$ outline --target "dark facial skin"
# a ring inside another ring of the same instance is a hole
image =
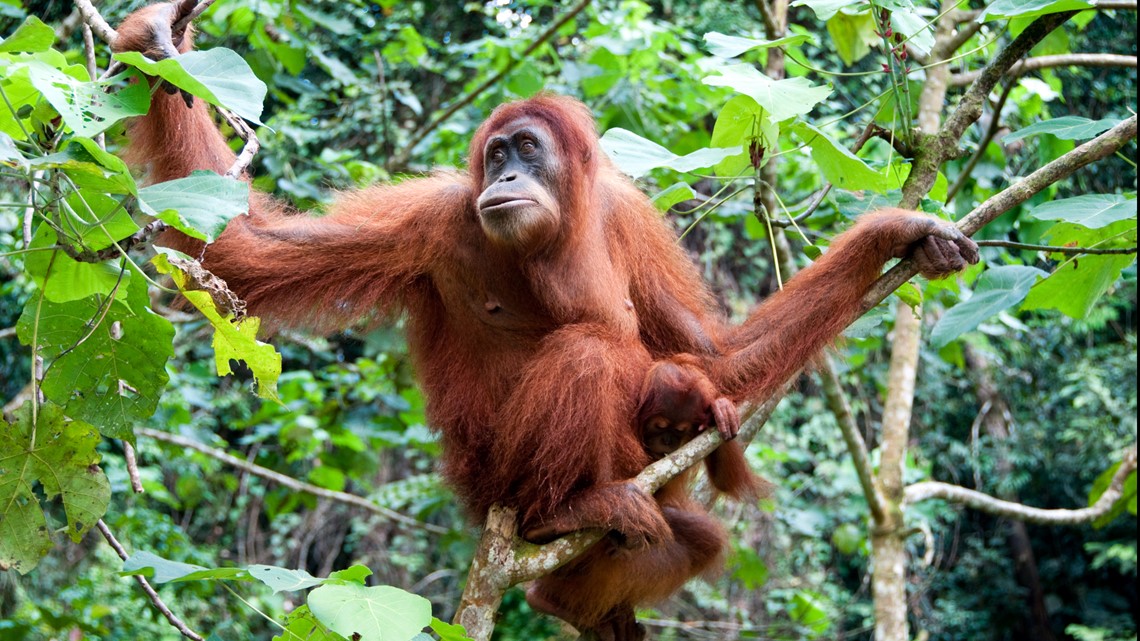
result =
[[[536,122],[525,120],[513,123],[502,132],[489,138],[484,153],[485,176],[483,190],[477,201],[479,221],[485,233],[492,241],[522,249],[529,249],[554,236],[558,229],[559,211],[554,193],[560,165],[552,138],[545,128]]]

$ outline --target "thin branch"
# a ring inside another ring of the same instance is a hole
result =
[[[239,116],[227,109],[219,107],[216,109],[233,129],[238,137],[245,142],[242,150],[225,174],[226,177],[237,179],[247,170],[253,158],[260,149],[260,144],[253,129]]]
[[[406,164],[417,145],[425,139],[428,135],[461,109],[473,102],[476,98],[497,83],[533,52],[556,35],[561,27],[575,17],[590,4],[590,0],[580,0],[542,33],[520,54],[511,58],[504,68],[483,82],[434,118],[425,126],[415,133],[405,147],[392,162],[391,167],[401,167]]]
[[[1102,248],[1088,247],[1056,246],[1029,244],[1000,240],[977,240],[976,243],[980,246],[986,246],[1001,247],[1021,250],[1074,255],[1119,255],[1136,254],[1138,250],[1136,246],[1128,248]]]
[[[984,226],[1012,208],[1023,203],[1043,189],[1069,176],[1082,167],[1111,155],[1137,136],[1137,119],[1135,115],[1106,132],[1045,165],[1020,181],[985,201],[957,223],[958,228],[967,235],[972,235]],[[862,302],[860,315],[874,307],[917,273],[911,261],[903,260],[876,281],[869,289]]]
[[[0,340],[9,338],[10,337],[16,336],[17,331],[17,327],[1,328],[0,331]]]
[[[189,628],[186,624],[169,609],[144,576],[134,575],[135,579],[153,604],[174,628],[178,630],[183,636],[194,641],[204,641],[203,637]],[[96,525],[104,538],[122,560],[126,560],[130,557],[101,518]]]
[[[122,442],[128,474],[131,483],[132,491],[138,495],[144,492],[139,473],[136,454],[134,448],[129,441],[123,440]]]
[[[861,435],[848,399],[842,388],[833,359],[827,354],[824,366],[820,368],[819,377],[828,406],[836,418],[849,452],[875,524],[880,525],[890,522],[890,506],[880,487],[875,480],[873,466],[870,460],[866,444]]]
[[[1136,0],[1102,0],[1096,3],[1096,8],[1102,10],[1126,10],[1137,11],[1137,4]]]
[[[1123,486],[1128,476],[1137,469],[1137,450],[1134,444],[1125,454],[1109,486],[1093,505],[1082,509],[1042,509],[999,499],[977,491],[946,483],[930,481],[917,483],[906,488],[905,499],[908,505],[931,499],[940,499],[964,505],[973,509],[1001,517],[1039,525],[1060,526],[1077,526],[1091,522],[1109,513],[1114,504],[1122,497]]]
[[[1049,68],[1075,66],[1092,67],[1114,67],[1137,68],[1137,57],[1125,55],[1105,53],[1073,53],[1071,54],[1046,55],[1025,59],[1015,64],[1008,70],[1007,75],[1013,77],[1024,75],[1037,70]],[[972,71],[952,75],[950,81],[952,86],[963,86],[971,83],[981,76],[982,71]]]
[[[109,45],[113,45],[117,39],[118,35],[116,31],[105,21],[97,9],[93,6],[89,0],[75,0],[74,4],[82,16],[85,23],[90,26],[94,33]]]
[[[183,0],[180,9],[181,17],[172,24],[171,29],[172,35],[176,42],[181,39],[187,27],[213,4],[215,0]]]
[[[414,528],[441,534],[449,533],[448,529],[432,524],[422,522],[390,509],[379,505],[363,497],[344,492],[326,489],[296,479],[234,456],[222,450],[211,447],[197,441],[176,435],[147,428],[137,428],[136,433],[143,436],[197,451],[229,465],[293,490],[345,504],[361,508],[378,515]]]

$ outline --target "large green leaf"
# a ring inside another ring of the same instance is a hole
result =
[[[831,88],[814,84],[802,77],[790,78],[776,81],[769,78],[749,64],[736,64],[715,68],[719,75],[706,76],[702,81],[707,85],[728,87],[738,92],[751,97],[769,113],[773,121],[777,122],[808,113],[831,93]]]
[[[715,170],[720,176],[736,176],[749,167],[752,161],[749,150],[753,142],[765,148],[765,156],[761,159],[764,164],[778,148],[779,127],[753,98],[743,95],[734,97],[726,103],[717,116],[710,142],[713,147],[734,149],[736,153],[724,159],[716,165]]]
[[[306,605],[301,605],[288,614],[285,619],[285,627],[280,635],[272,637],[271,641],[344,641],[344,637],[328,630],[320,623]]]
[[[1135,262],[1135,254],[1123,255],[1075,256],[1068,258],[1045,280],[1037,284],[1031,291],[1021,309],[1026,310],[1052,308],[1078,319],[1085,318],[1102,295],[1119,279],[1121,271]],[[1049,229],[1045,237],[1052,245],[1076,247],[1121,248],[1136,246],[1137,234],[1136,222],[1132,220],[1123,220],[1095,229],[1071,223],[1060,223]]]
[[[234,51],[219,46],[206,50],[198,50],[155,62],[136,52],[125,52],[114,54],[114,58],[138,68],[145,73],[158,76],[211,104],[228,108],[244,119],[259,124],[267,89],[265,84],[255,76],[247,63]]]
[[[1080,140],[1094,137],[1120,123],[1121,119],[1113,118],[1094,120],[1078,116],[1065,116],[1035,123],[1011,133],[1002,138],[1002,143],[1006,144],[1029,136],[1047,133],[1065,140]]]
[[[281,356],[272,345],[256,340],[260,319],[248,316],[238,321],[229,309],[223,314],[218,308],[214,296],[225,298],[232,295],[221,282],[215,279],[195,262],[174,256],[167,250],[162,250],[153,260],[159,272],[170,275],[185,298],[203,314],[215,330],[212,345],[215,351],[215,365],[219,376],[232,374],[230,360],[244,361],[254,375],[259,397],[277,399],[276,385],[281,372]],[[190,278],[190,272],[195,272],[194,279]]]
[[[822,131],[811,125],[802,122],[796,124],[793,129],[811,149],[812,157],[827,180],[839,188],[852,191],[869,190],[882,194],[900,187],[903,178],[896,174],[890,166],[880,172],[870,167],[865,162]]]
[[[1095,8],[1095,4],[1085,0],[997,0],[987,5],[983,13],[978,19],[985,22],[1016,17],[1031,18],[1047,14],[1065,11]]]
[[[150,311],[145,280],[136,274],[129,282],[127,299],[108,301],[102,295],[64,303],[56,303],[33,296],[17,323],[17,334],[26,346],[37,340],[42,355],[51,360],[41,387],[48,398],[65,406],[69,416],[90,422],[106,437],[134,440],[133,425],[151,417],[168,379],[165,366],[173,351],[174,329],[170,322]]]
[[[869,6],[868,0],[794,0],[790,5],[794,7],[801,6],[806,6],[812,9],[818,19],[824,21],[831,19],[839,10],[846,8],[860,8]]]
[[[710,32],[703,35],[706,45],[712,55],[723,58],[734,58],[748,51],[755,49],[766,49],[774,47],[785,47],[796,46],[813,40],[809,34],[799,34],[788,36],[774,40],[765,40],[726,35],[718,32]]]
[[[870,53],[872,47],[880,43],[881,39],[876,33],[876,24],[870,11],[851,13],[840,11],[828,20],[826,26],[836,50],[842,61],[847,65],[851,65],[860,60]]]
[[[678,156],[660,145],[622,128],[614,128],[607,131],[601,138],[600,143],[607,154],[623,172],[635,178],[639,177],[656,168],[666,167],[683,172],[693,171],[700,168],[712,167],[728,156],[738,153],[737,149],[704,148],[683,156]]]
[[[110,484],[98,464],[101,458],[95,449],[100,440],[98,432],[86,423],[66,418],[61,408],[51,403],[40,404],[33,420],[32,403],[28,402],[16,411],[15,424],[4,423],[0,433],[0,570],[14,569],[22,574],[29,573],[52,547],[50,532],[54,529],[45,516],[38,493],[49,501],[60,499],[68,521],[67,532],[76,543],[105,514],[110,498]]]
[[[25,52],[30,53],[47,51],[55,41],[55,33],[53,29],[45,24],[35,16],[29,16],[11,35],[0,41],[0,53],[17,52]]]
[[[299,569],[295,570],[266,565],[256,564],[248,567],[249,575],[273,589],[274,594],[284,591],[293,591],[302,590],[321,585],[328,580],[315,577],[304,570]]]
[[[54,303],[64,303],[85,299],[96,294],[105,295],[115,292],[117,297],[123,296],[132,275],[119,265],[120,259],[96,263],[79,262],[66,255],[62,250],[30,252],[25,259],[25,269],[42,292],[47,300]],[[56,246],[59,241],[55,231],[46,225],[40,225],[29,248],[38,249]]]
[[[144,212],[161,220],[192,237],[211,242],[219,235],[231,218],[248,212],[249,188],[247,183],[205,171],[196,171],[190,176],[145,187],[138,191],[140,206]]]
[[[339,634],[362,641],[409,641],[431,623],[431,604],[427,599],[390,586],[367,587],[353,584],[335,585],[326,584],[309,593],[308,606],[320,622]]]
[[[208,568],[201,566],[168,560],[146,551],[138,551],[125,560],[121,574],[125,576],[138,575],[147,577],[154,583],[183,582],[205,580],[249,580],[250,576],[244,568]]]
[[[1040,220],[1059,220],[1077,224],[1093,229],[1098,229],[1119,221],[1137,216],[1137,202],[1135,198],[1117,194],[1089,194],[1043,203],[1032,208],[1027,214]]]
[[[931,346],[937,349],[942,347],[959,336],[974,329],[980,324],[999,312],[1023,301],[1038,278],[1045,277],[1046,273],[1033,267],[1010,265],[990,269],[982,273],[976,284],[971,298],[954,306],[945,313],[932,330],[930,338]]]
[[[79,136],[91,137],[96,135],[124,118],[146,114],[150,103],[149,89],[145,83],[131,83],[112,93],[105,92],[109,84],[96,82],[83,82],[41,62],[32,61],[27,63],[29,79],[58,112],[66,124]]]

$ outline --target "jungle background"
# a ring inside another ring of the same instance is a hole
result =
[[[900,201],[902,183],[836,185],[827,155],[792,126],[765,135],[771,222],[796,217],[795,225],[766,226],[751,165],[763,117],[732,131],[720,116],[740,106],[740,90],[714,82],[719,34],[762,41],[790,37],[786,50],[754,46],[728,58],[771,73],[776,56],[783,74],[829,89],[807,112],[792,114],[847,147],[878,125],[855,161],[884,177],[907,162],[904,132],[914,127],[936,21],[962,12],[945,109],[949,114],[975,71],[1040,15],[1086,4],[1005,1],[987,17],[982,3],[794,2],[781,25],[774,3],[627,0],[491,2],[220,0],[197,20],[199,48],[233,48],[266,87],[253,184],[308,210],[327,204],[335,191],[463,163],[473,129],[500,102],[549,91],[580,97],[597,116],[599,132],[632,131],[606,149],[654,142],[676,155],[735,145],[735,157],[679,172],[666,158],[639,171],[639,183],[659,204],[729,314],[737,319],[790,275],[773,257],[777,235],[789,246],[791,267],[808,263],[822,244],[864,210]],[[870,509],[840,423],[854,421],[873,466],[879,462],[899,308],[920,310],[922,330],[903,467],[906,484],[935,479],[1041,508],[1082,508],[1094,502],[1137,437],[1135,141],[1096,164],[1076,171],[984,227],[975,238],[1028,243],[1132,247],[1129,253],[1093,257],[994,245],[983,248],[983,264],[941,284],[920,280],[857,323],[834,350],[830,366],[851,414],[844,419],[818,372],[803,375],[747,449],[753,467],[776,485],[772,497],[749,504],[721,500],[716,509],[733,534],[725,571],[642,613],[654,639],[869,639],[876,633]],[[69,420],[90,422],[101,435],[92,453],[111,490],[101,521],[129,551],[214,569],[269,565],[324,577],[360,564],[371,570],[367,585],[394,586],[427,599],[437,620],[453,617],[479,537],[435,472],[439,438],[426,423],[399,326],[318,336],[287,330],[269,338],[283,360],[274,400],[258,398],[251,366],[221,378],[214,367],[214,322],[132,275],[130,299],[169,320],[175,330],[151,380],[153,404],[103,425],[67,404]],[[1072,526],[1028,525],[941,499],[907,506],[905,612],[911,635],[924,639],[1064,639],[1118,641],[1137,638],[1135,472],[1109,515]],[[69,139],[102,135],[112,153],[124,144],[121,119],[99,131],[79,131],[18,67],[30,59],[62,70],[86,64],[82,15],[71,2],[0,0],[0,87],[6,91],[0,133],[0,392],[9,436],[0,438],[0,515],[16,504],[13,467],[21,406],[30,403],[34,359],[21,319],[49,284],[23,241],[26,204],[68,188],[46,178],[94,161],[109,182],[114,163]],[[1081,11],[1035,46],[1030,57],[1110,53],[1132,63],[1047,65],[1026,70],[987,93],[982,118],[961,136],[962,155],[947,160],[921,208],[955,219],[1084,141],[1057,128],[1018,136],[1025,127],[1066,117],[1109,126],[1136,114],[1136,4]],[[0,571],[0,639],[177,639],[181,635],[156,609],[100,533],[78,527],[50,488],[33,492],[55,533],[33,569]],[[306,597],[244,580],[158,581],[157,595],[192,629],[213,639],[289,638],[281,628]],[[518,587],[506,593],[494,637],[503,641],[574,638],[558,621],[532,613]],[[1104,195],[1125,212],[1101,228],[1035,211],[1040,204],[1091,194]],[[1038,268],[1021,293],[984,313],[960,307],[994,286],[979,275],[995,267]],[[911,17],[907,56],[884,33],[883,8]],[[11,45],[31,15],[51,30],[50,47]],[[97,9],[112,26],[143,2],[104,2]],[[48,302],[119,295],[96,283]],[[336,495],[344,492],[411,518],[400,522]],[[106,185],[71,181],[70,189],[123,194]],[[974,319],[938,328],[957,306]],[[153,254],[144,241],[130,254],[140,266]],[[110,51],[95,39],[98,68],[106,69]],[[1078,275],[1046,286],[1066,266]],[[128,470],[127,443],[132,443],[138,472]],[[269,469],[303,484],[266,477]],[[51,213],[32,222],[50,227]]]

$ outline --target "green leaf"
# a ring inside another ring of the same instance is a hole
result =
[[[40,503],[39,492],[48,501],[60,500],[67,518],[67,532],[75,543],[105,514],[110,498],[110,485],[99,465],[100,457],[96,450],[100,440],[97,431],[86,423],[66,418],[61,408],[51,403],[40,404],[33,420],[32,403],[28,402],[15,411],[15,423],[3,423],[4,429],[0,430],[0,569],[13,569],[26,575],[52,547],[50,533],[52,529]]]
[[[1093,527],[1098,529],[1106,526],[1125,511],[1135,514],[1135,505],[1137,497],[1136,484],[1136,471],[1134,470],[1126,478],[1121,490],[1121,496],[1113,504],[1110,510],[1092,523]],[[1109,487],[1121,464],[1117,462],[1098,476],[1090,489],[1088,501],[1089,506],[1095,504]]]
[[[796,124],[793,129],[811,148],[812,157],[827,180],[840,189],[856,191],[869,190],[882,194],[898,187],[899,179],[892,178],[891,167],[885,168],[883,172],[877,171],[825,133],[810,124],[800,122]]]
[[[1095,4],[1084,0],[996,0],[987,6],[978,20],[984,22],[1016,17],[1031,18],[1047,14],[1065,11],[1095,8]]]
[[[303,590],[323,584],[327,580],[315,577],[304,570],[294,570],[273,566],[257,564],[248,567],[249,575],[273,589],[274,594],[284,591],[290,591]]]
[[[728,156],[738,152],[734,149],[724,149],[704,148],[680,157],[659,145],[627,130],[619,128],[611,128],[601,137],[600,142],[606,153],[623,172],[635,178],[642,176],[652,169],[664,167],[683,172],[687,172],[715,165]]]
[[[1109,118],[1094,120],[1077,116],[1067,116],[1034,123],[1002,138],[1002,143],[1005,144],[1031,136],[1046,133],[1067,140],[1080,140],[1092,138],[1122,122],[1121,119]]]
[[[329,579],[363,585],[367,577],[372,575],[372,571],[367,566],[356,564],[344,570],[336,571],[331,573]]]
[[[1065,262],[1046,279],[1032,289],[1020,309],[1028,310],[1054,308],[1075,319],[1085,319],[1102,295],[1118,280],[1123,269],[1133,264],[1136,259],[1136,255],[1102,255],[1098,256],[1084,256]]]
[[[219,46],[206,50],[195,50],[176,57],[155,62],[136,52],[125,52],[114,54],[114,58],[138,68],[149,75],[156,75],[200,98],[211,104],[228,108],[243,118],[260,125],[260,119],[267,90],[265,84],[255,76],[246,62],[234,51]]]
[[[778,149],[779,127],[753,98],[745,95],[738,95],[729,100],[718,115],[710,141],[710,146],[714,147],[735,149],[737,153],[726,158],[716,165],[715,170],[721,176],[737,176],[751,165],[749,149],[753,141],[765,148],[764,162]]]
[[[42,389],[47,398],[64,405],[68,415],[91,423],[106,437],[134,441],[133,426],[153,415],[168,378],[165,366],[173,351],[174,329],[170,322],[150,311],[146,282],[136,274],[129,282],[127,299],[108,301],[102,295],[59,304],[32,297],[16,325],[20,341],[29,346],[35,337],[43,354],[52,360],[45,374]]]
[[[472,641],[462,626],[448,623],[434,617],[433,616],[430,625],[431,629],[440,637],[440,641]]]
[[[738,92],[751,97],[770,114],[773,121],[777,122],[808,113],[831,93],[831,88],[814,84],[802,77],[791,78],[776,81],[769,78],[749,64],[736,64],[714,69],[721,75],[707,76],[701,81],[708,85],[728,87]]]
[[[862,529],[851,523],[845,523],[840,525],[833,531],[831,539],[833,544],[839,552],[845,555],[851,555],[857,553],[863,545],[865,538]]]
[[[53,29],[45,24],[34,15],[26,18],[24,22],[9,36],[0,42],[0,53],[15,52],[33,53],[46,51],[50,49],[55,39],[55,33]]]
[[[273,637],[271,641],[344,641],[344,637],[328,630],[319,622],[306,605],[302,605],[286,615],[284,633]]]
[[[160,183],[140,189],[138,193],[140,205],[144,212],[161,220],[192,237],[211,242],[220,234],[229,220],[236,216],[248,213],[249,187],[245,182],[204,171],[197,171],[187,177]]]
[[[256,382],[258,395],[263,398],[277,399],[276,385],[281,372],[281,357],[272,345],[256,340],[260,319],[250,316],[237,321],[229,311],[223,316],[216,304],[213,294],[223,297],[229,293],[220,282],[206,280],[213,277],[194,261],[177,257],[166,252],[160,252],[152,261],[161,273],[170,275],[185,298],[205,316],[215,330],[212,345],[215,351],[215,364],[219,377],[233,373],[230,364],[231,359],[245,362],[253,374]],[[193,281],[188,276],[193,273],[195,277]],[[213,288],[213,292],[201,288]]]
[[[205,580],[249,580],[247,570],[240,568],[211,568],[168,560],[146,551],[138,551],[125,560],[120,575],[125,576],[139,575],[147,577],[154,583],[183,582]]]
[[[774,47],[788,47],[797,46],[806,42],[812,42],[813,38],[807,34],[799,34],[788,36],[774,40],[765,40],[726,35],[718,32],[710,32],[703,35],[707,48],[712,55],[723,58],[734,58],[748,51],[755,49],[766,49]]]
[[[974,329],[980,324],[1001,311],[1019,303],[1024,300],[1037,279],[1047,275],[1041,270],[1026,266],[1009,265],[989,269],[981,274],[976,284],[971,298],[954,306],[945,313],[932,330],[930,338],[931,347],[938,349],[965,333]]]
[[[325,584],[309,593],[307,603],[312,612],[320,622],[335,632],[349,638],[358,638],[362,641],[409,641],[431,623],[431,604],[427,599],[390,586],[367,587],[353,584],[337,585]]]
[[[105,130],[120,120],[128,117],[142,115],[147,112],[150,102],[149,90],[146,83],[132,83],[112,93],[105,92],[108,83],[80,81],[42,62],[32,61],[26,63],[31,83],[56,110],[68,126],[79,136],[92,137]]]
[[[115,291],[117,297],[121,297],[132,274],[119,265],[119,259],[97,263],[79,262],[66,255],[62,250],[36,251],[26,254],[25,269],[42,292],[47,300],[53,303],[65,303],[84,299],[97,294],[108,295]],[[35,249],[56,246],[59,242],[56,232],[47,225],[40,225],[29,247]]]
[[[1119,221],[1137,216],[1137,199],[1115,194],[1089,194],[1075,197],[1045,202],[1032,208],[1027,214],[1040,220],[1060,220],[1078,224],[1088,228],[1097,229]]]
[[[869,6],[867,0],[796,0],[790,4],[794,7],[803,6],[810,7],[820,21],[826,21],[832,18],[836,13],[842,9],[854,7],[861,7]]]
[[[652,197],[652,202],[657,209],[664,212],[679,203],[695,197],[695,193],[691,186],[683,182],[679,182],[674,184]]]
[[[872,13],[866,11],[852,14],[845,11],[839,11],[827,21],[826,26],[836,50],[844,64],[849,66],[860,60],[870,53],[871,47],[877,45],[882,39],[875,33],[876,27]]]
[[[789,614],[793,620],[812,629],[818,635],[822,635],[829,629],[831,618],[828,614],[818,595],[805,590],[796,592],[789,608]]]
[[[928,24],[927,20],[911,7],[906,9],[897,9],[891,12],[891,20],[893,28],[904,35],[908,42],[924,52],[929,52],[934,45],[935,39],[932,25]]]

